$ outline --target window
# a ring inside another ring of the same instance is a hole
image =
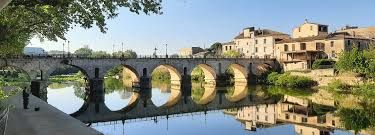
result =
[[[336,58],[336,55],[335,51],[332,51],[331,56],[334,58]]]
[[[313,30],[313,26],[310,26],[310,30]]]
[[[300,46],[300,50],[306,50],[306,43],[301,43]]]
[[[332,125],[335,126],[335,122],[336,121],[332,120]]]
[[[349,46],[351,45],[351,40],[347,40],[348,47]]]
[[[255,52],[258,52],[258,47],[256,47],[255,50]]]
[[[284,46],[284,51],[288,51],[288,45],[286,43]]]
[[[229,50],[232,50],[232,46],[229,46]]]
[[[289,117],[289,114],[286,114],[285,116],[285,120],[286,118],[288,121]]]
[[[256,118],[257,116],[257,120],[259,120],[259,116],[257,114]]]
[[[324,51],[325,50],[325,46],[324,48],[325,45],[322,43],[316,43],[316,50]]]
[[[255,40],[255,44],[258,44],[258,40]]]
[[[301,32],[301,28],[299,26],[298,31]]]
[[[248,45],[248,42],[246,42],[246,45]]]
[[[264,52],[266,52],[266,47],[264,47]]]
[[[334,41],[331,41],[330,44],[331,47],[334,47]]]
[[[227,51],[228,50],[228,46],[225,46],[225,50]]]
[[[292,44],[292,51],[295,51],[295,44]]]
[[[256,107],[256,111],[259,112],[259,107]]]
[[[252,38],[252,33],[250,33],[250,38]]]
[[[307,118],[303,117],[302,120],[303,123],[306,123],[307,122]]]
[[[267,40],[266,39],[263,40],[264,42],[265,45]]]
[[[296,120],[296,115],[293,115],[293,120]]]
[[[268,116],[265,116],[265,121],[268,121]]]
[[[238,41],[238,46],[240,43],[240,41]]]

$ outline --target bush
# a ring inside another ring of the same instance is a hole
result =
[[[275,72],[272,73],[267,76],[267,81],[270,85],[271,84],[279,86],[283,86],[295,88],[299,88],[310,87],[316,84],[316,82],[309,78],[308,77],[298,76],[291,75],[287,73],[285,74],[279,74]]]
[[[318,59],[316,60],[315,60],[312,66],[312,69],[318,69],[322,67],[320,66],[328,66],[336,64],[334,63],[336,62],[330,59]]]
[[[328,90],[335,91],[345,91],[350,90],[350,86],[347,84],[339,80],[334,80],[330,82],[327,87],[328,87]]]
[[[280,76],[280,74],[276,72],[271,72],[273,73],[268,74],[267,79],[267,83],[270,84],[275,84],[278,79]]]

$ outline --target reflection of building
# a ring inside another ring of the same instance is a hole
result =
[[[283,123],[290,123],[294,124],[295,132],[301,135],[329,135],[335,128],[339,128],[340,124],[339,117],[334,116],[328,109],[323,112],[317,112],[318,109],[314,109],[314,107],[317,108],[320,106],[306,99],[303,99],[291,96],[284,96],[284,99],[276,104],[265,104],[245,107],[238,109],[236,117],[239,121],[244,121],[246,127],[244,128],[253,131],[258,127],[268,127],[276,125]]]
[[[353,45],[361,50],[369,48],[368,46],[373,40],[363,36],[354,34],[348,30],[332,33],[328,33],[328,25],[317,24],[309,22],[306,20],[304,24],[301,25],[293,30],[292,38],[283,40],[276,43],[276,56],[281,63],[283,64],[284,70],[300,70],[311,69],[313,62],[317,59],[321,59],[325,58],[336,59],[338,54],[342,52],[347,50],[351,50]]]
[[[198,47],[191,47],[189,48],[181,48],[180,51],[180,55],[183,56],[190,56],[204,51],[202,48]]]
[[[276,110],[277,106],[276,104],[267,104],[265,105],[260,105],[244,107],[238,110],[236,117],[239,120],[245,121],[246,127],[246,129],[251,130],[255,129],[259,123],[259,125],[272,125],[276,124],[276,120],[277,114]]]

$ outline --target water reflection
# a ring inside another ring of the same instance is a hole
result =
[[[304,134],[302,135],[353,134],[357,130],[363,133],[371,134],[369,130],[364,131],[371,123],[371,117],[363,117],[374,113],[374,108],[369,105],[364,109],[343,109],[339,104],[335,98],[325,91],[310,90],[308,89],[301,90],[276,87],[237,85],[223,88],[219,88],[213,85],[202,83],[193,83],[192,86],[191,98],[194,103],[207,107],[207,111],[199,112],[187,112],[168,117],[164,115],[146,118],[143,122],[135,120],[127,120],[124,125],[120,122],[111,122],[94,124],[94,128],[106,134],[149,134],[153,133],[160,134],[222,134],[227,133],[224,129],[229,130],[231,134],[246,134],[250,132],[253,134]],[[74,84],[50,84],[48,94],[48,102],[67,113],[71,113],[77,110],[83,103],[85,90],[79,82]],[[127,86],[121,81],[115,79],[111,80],[106,80],[105,85],[106,92],[105,103],[111,110],[120,110],[132,103],[135,104],[137,99],[142,97],[137,93],[133,89]],[[158,107],[166,107],[181,106],[178,101],[184,98],[181,92],[181,86],[164,83],[153,82],[152,97],[151,96],[152,103]],[[245,99],[257,104],[240,107],[234,105],[228,109],[216,111],[209,111],[211,109],[215,110],[211,103],[218,100],[219,95],[226,95],[222,98],[225,98],[232,102],[238,102]],[[347,123],[342,123],[343,120],[349,121],[353,131],[345,131],[348,127]],[[269,100],[269,98],[277,102],[260,103],[260,101]],[[65,91],[66,93],[57,92],[57,90]],[[65,101],[65,99],[70,99],[70,101]],[[149,130],[141,130],[145,128]]]

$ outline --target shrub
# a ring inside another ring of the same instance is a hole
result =
[[[267,81],[270,85],[271,84],[279,86],[284,86],[288,87],[299,88],[310,87],[316,84],[316,82],[311,79],[307,77],[306,77],[291,75],[288,73],[283,74],[279,74],[275,72],[272,73],[267,76]]]
[[[326,66],[327,65],[334,65],[335,63],[336,62],[330,59],[318,59],[316,60],[315,60],[312,66],[312,69],[317,69],[321,68],[322,65]]]
[[[336,79],[334,80],[329,83],[328,84],[328,90],[335,91],[346,91],[350,89],[350,86],[349,85],[345,83],[340,80],[336,80]]]
[[[276,72],[270,72],[272,73],[268,74],[267,79],[267,83],[270,84],[275,84],[278,79],[280,76],[280,74]]]

